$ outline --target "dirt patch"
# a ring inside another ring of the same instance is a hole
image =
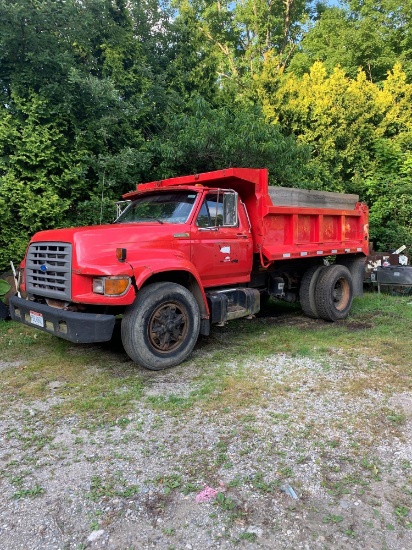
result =
[[[362,322],[356,321],[358,322],[350,322],[346,323],[346,328],[351,331],[355,331],[371,329],[374,326],[370,323],[366,322]]]

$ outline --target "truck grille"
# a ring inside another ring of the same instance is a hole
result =
[[[64,300],[71,300],[71,261],[72,245],[67,243],[51,242],[32,243],[29,247],[26,262],[26,292],[37,295]]]

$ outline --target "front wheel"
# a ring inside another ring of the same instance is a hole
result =
[[[140,365],[151,370],[160,370],[178,365],[188,357],[197,341],[200,328],[200,316],[198,304],[189,290],[179,284],[163,282],[151,284],[139,291],[133,304],[129,306],[123,316],[121,328],[122,343],[126,352],[131,359]]]

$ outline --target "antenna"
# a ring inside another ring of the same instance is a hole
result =
[[[103,173],[102,183],[101,194],[101,199],[100,218],[100,225],[102,224],[103,210],[104,189],[105,181],[105,170]]]

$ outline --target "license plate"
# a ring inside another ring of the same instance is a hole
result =
[[[42,327],[44,327],[44,322],[43,315],[40,313],[34,311],[30,311],[30,320],[32,324]]]

